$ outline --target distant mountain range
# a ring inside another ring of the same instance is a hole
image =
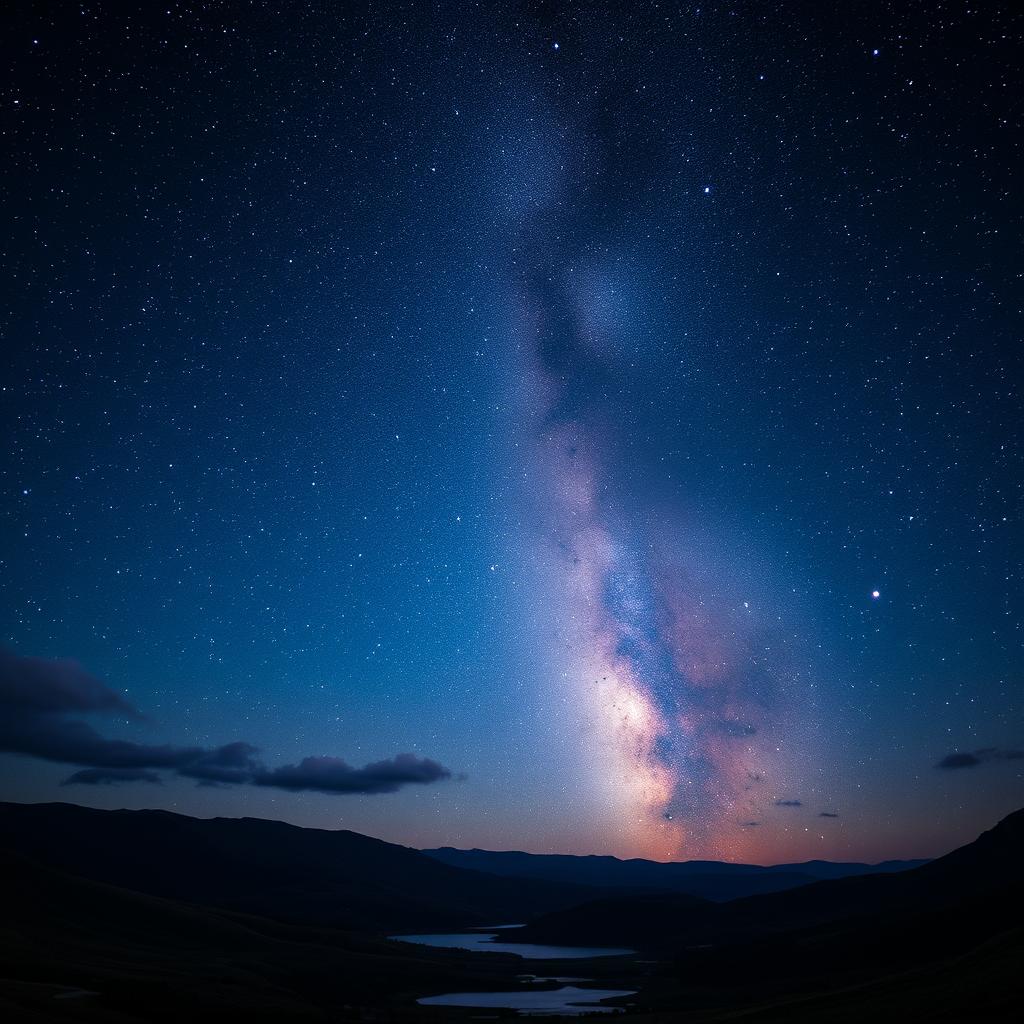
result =
[[[692,1021],[805,1022],[861,1022],[866,1019],[911,1021],[1018,1020],[1024,1016],[1024,812],[1019,810],[966,846],[916,868],[900,872],[823,880],[791,890],[715,903],[689,895],[619,894],[537,917],[524,928],[503,934],[503,941],[631,945],[665,965],[641,995],[645,1010],[673,1013],[684,1005]]]
[[[972,843],[945,856],[904,871],[823,880],[789,890],[746,897],[719,904],[690,895],[617,894],[538,917],[526,927],[503,936],[509,941],[603,944],[682,949],[692,945],[713,946],[768,937],[797,930],[879,918],[893,919],[960,908],[981,909],[998,918],[1004,910],[1011,925],[1019,908],[1024,860],[1024,809],[1009,816]]]
[[[821,880],[902,871],[928,863],[923,860],[893,860],[875,864],[831,862],[820,860],[766,867],[713,861],[657,862],[640,859],[622,860],[609,856],[540,855],[521,852],[494,852],[477,849],[465,850],[443,847],[422,852],[446,864],[506,877],[528,878],[563,884],[583,884],[597,888],[643,889],[683,893],[715,901],[726,901],[752,895],[783,891]]]

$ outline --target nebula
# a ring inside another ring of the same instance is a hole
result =
[[[784,644],[773,642],[746,603],[716,574],[712,559],[680,534],[679,517],[661,516],[654,482],[624,456],[632,420],[618,399],[615,318],[606,314],[615,302],[601,298],[602,271],[573,249],[565,208],[536,215],[517,251],[527,256],[516,264],[514,337],[521,391],[524,497],[533,561],[542,565],[560,684],[565,687],[564,706],[580,718],[581,765],[603,808],[603,827],[616,851],[656,858],[751,856],[758,848],[753,823],[773,801],[793,760],[784,757],[780,729],[792,723]]]

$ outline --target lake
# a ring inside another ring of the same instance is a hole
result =
[[[570,959],[589,959],[597,957],[622,956],[632,954],[635,950],[623,948],[563,946],[495,941],[499,938],[499,932],[473,932],[469,933],[407,935],[389,936],[392,940],[443,948],[455,948],[478,952],[496,952],[513,954],[529,960]]]
[[[596,1013],[621,1013],[623,1008],[600,1005],[600,1000],[635,995],[635,990],[587,989],[572,986],[565,986],[559,989],[538,991],[524,990],[509,992],[478,992],[456,993],[420,998],[417,1003],[427,1006],[454,1006],[484,1008],[506,1008],[518,1010],[523,1015],[556,1013],[566,1015]]]

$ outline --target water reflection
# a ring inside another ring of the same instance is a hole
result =
[[[466,933],[407,935],[390,936],[393,940],[436,947],[463,949],[478,952],[497,952],[514,954],[525,959],[587,959],[601,957],[629,955],[635,950],[623,948],[562,946],[497,941],[499,932],[473,932]]]
[[[559,989],[537,991],[525,990],[510,992],[476,992],[456,993],[420,998],[418,1004],[430,1006],[456,1006],[486,1008],[505,1008],[518,1010],[522,1015],[555,1013],[568,1015],[623,1012],[623,1008],[599,1004],[603,1000],[634,995],[636,990],[586,989],[573,986],[565,986]]]

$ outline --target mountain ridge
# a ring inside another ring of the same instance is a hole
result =
[[[727,942],[738,936],[760,936],[879,916],[893,917],[981,902],[1003,889],[1017,900],[1020,884],[1019,866],[1024,860],[1024,809],[1014,812],[971,842],[937,859],[905,871],[820,880],[788,890],[747,896],[728,902],[697,907],[676,903],[672,896],[656,899],[646,896],[615,895],[541,916],[517,932],[506,935],[507,941],[552,942],[577,942],[584,934],[591,943],[611,945],[681,946]]]
[[[491,920],[512,920],[571,904],[596,894],[592,889],[529,879],[503,878],[442,864],[412,849],[347,830],[318,830],[251,817],[199,819],[165,810],[99,810],[66,803],[26,804],[0,803],[0,847],[55,869],[123,888],[166,898],[276,918],[384,934],[403,930],[444,929],[484,924]]]
[[[563,883],[572,882],[601,888],[662,890],[689,894],[720,902],[752,895],[786,890],[823,879],[908,870],[928,862],[923,860],[891,860],[872,865],[855,862],[835,862],[816,860],[767,866],[703,860],[660,862],[637,858],[622,859],[607,855],[536,854],[517,851],[460,850],[452,846],[422,850],[427,855],[444,863],[506,877],[534,878]]]

